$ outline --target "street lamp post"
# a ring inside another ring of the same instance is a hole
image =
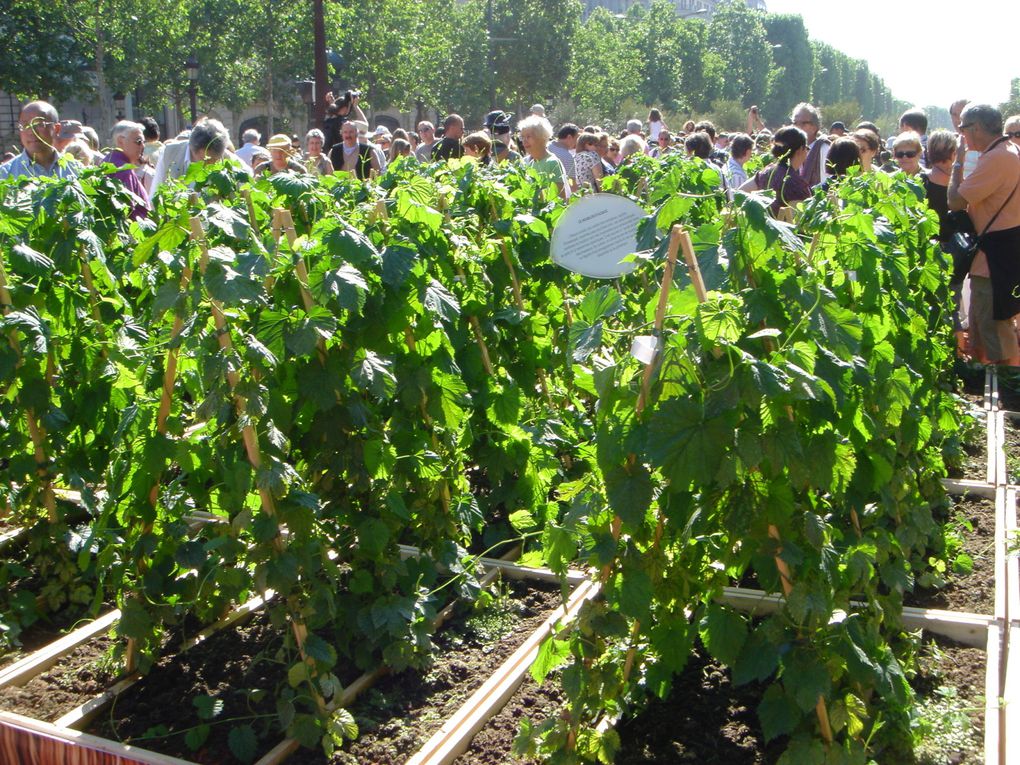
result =
[[[313,121],[315,117],[315,108],[317,104],[317,89],[315,80],[303,80],[297,82],[297,84],[300,96],[307,109],[308,121],[307,130],[313,128]]]
[[[313,14],[314,92],[313,90],[312,118],[315,124],[309,127],[322,127],[325,116],[326,103],[325,98],[329,85],[328,80],[324,17],[323,0],[313,0],[312,8]]]
[[[193,128],[197,120],[197,86],[199,70],[199,63],[193,52],[189,57],[186,63],[186,67],[189,84],[190,112],[191,124]]]

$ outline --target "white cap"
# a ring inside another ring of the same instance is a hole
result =
[[[534,104],[530,109],[531,113],[538,116],[545,116],[545,107],[541,104]]]
[[[384,136],[388,137],[392,136],[389,130],[385,125],[378,125],[373,134],[376,137]]]

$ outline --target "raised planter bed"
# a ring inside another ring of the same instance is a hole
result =
[[[936,590],[918,589],[906,596],[905,604],[917,607],[991,614],[997,614],[996,575],[997,556],[996,551],[997,525],[1001,512],[1000,505],[1005,501],[1004,492],[1000,490],[995,500],[980,496],[968,495],[955,500],[956,506],[954,513],[960,516],[958,531],[962,541],[961,552],[969,556],[972,566],[970,571],[946,571],[946,587]]]
[[[95,638],[115,623],[117,615],[112,613],[96,624],[80,630],[9,668],[5,675],[9,685],[36,677],[74,651],[90,646],[89,655],[102,654],[102,643]],[[35,734],[21,726],[21,735],[31,738],[37,734],[45,738],[50,731],[86,726],[97,713],[119,697],[126,704],[129,697],[121,694],[139,692],[138,678],[132,677],[119,682],[106,692],[68,711],[60,709],[50,713],[50,717],[60,714],[53,722],[37,721]],[[547,583],[561,581],[553,572],[541,569],[527,569],[502,561],[484,559],[483,563],[489,570],[484,579],[490,581],[500,574],[511,579],[535,579],[546,590],[559,590],[560,586]],[[123,762],[189,762],[181,757],[174,758],[176,751],[163,760],[149,749],[131,745],[121,745],[114,741],[91,736],[85,739],[72,737],[75,741],[65,741],[63,745],[94,739],[103,741],[103,752],[116,752],[119,757],[143,757],[138,761],[124,758]],[[345,707],[349,706],[356,694],[368,687],[384,673],[375,672],[364,675],[348,686],[343,701]],[[288,740],[275,747],[262,759],[266,762],[279,762],[296,748],[296,743]],[[229,624],[219,624],[217,628],[204,631],[200,639],[190,641],[183,648],[193,647]],[[579,572],[566,577],[571,588],[587,580],[585,575]],[[163,699],[160,710],[165,713],[168,703],[181,708],[182,698],[179,694],[172,699]],[[527,639],[533,630],[524,628],[516,635],[518,643]],[[488,671],[473,672],[480,684],[487,678]],[[248,604],[244,614],[252,614],[260,604]],[[17,714],[8,713],[4,723],[19,719]],[[222,762],[217,753],[212,760],[201,759],[197,762]],[[559,593],[550,596],[558,603],[562,597]],[[442,717],[436,717],[435,725],[442,723]],[[187,663],[197,660],[190,654]],[[416,554],[412,547],[405,554]]]

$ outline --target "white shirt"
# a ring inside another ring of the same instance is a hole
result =
[[[822,144],[819,152],[820,174],[819,184],[824,182],[830,175],[827,171],[827,157],[832,144],[827,142]],[[816,137],[816,141],[808,145],[809,153],[818,139]]]
[[[252,167],[253,154],[258,145],[256,142],[246,142],[241,148],[236,151],[236,154],[248,167]]]

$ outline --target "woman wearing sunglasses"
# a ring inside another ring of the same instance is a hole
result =
[[[897,136],[893,144],[893,157],[899,169],[909,175],[917,175],[921,170],[921,162],[922,148],[919,136],[913,132],[905,132]]]
[[[1020,146],[1020,115],[1015,115],[1006,119],[1004,126],[1004,133],[1015,145]]]

